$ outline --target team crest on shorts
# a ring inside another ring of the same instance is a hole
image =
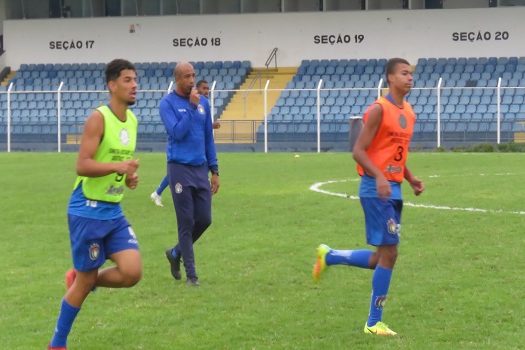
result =
[[[389,233],[394,235],[397,234],[398,234],[398,226],[393,218],[390,218],[387,222],[387,228]]]
[[[99,257],[100,251],[100,247],[98,243],[92,243],[89,248],[89,256],[91,260],[95,261]]]
[[[181,184],[180,183],[176,183],[175,186],[175,193],[178,194],[182,193],[183,192],[183,188]]]
[[[122,144],[126,146],[128,145],[130,140],[129,135],[127,129],[122,128],[119,134],[119,138]]]

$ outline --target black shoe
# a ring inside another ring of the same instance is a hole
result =
[[[171,248],[167,250],[166,250],[165,254],[170,264],[171,268],[171,273],[173,277],[177,280],[181,280],[180,263],[180,258],[177,258],[173,257],[171,253],[172,249]]]
[[[189,277],[188,279],[187,277],[186,284],[187,286],[191,286],[196,287],[200,285],[200,284],[197,277]]]

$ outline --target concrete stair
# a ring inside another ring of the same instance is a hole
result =
[[[255,143],[257,128],[264,119],[264,88],[268,80],[270,81],[268,89],[267,100],[267,112],[269,113],[277,101],[281,93],[281,89],[285,88],[287,84],[297,72],[297,67],[284,67],[275,69],[259,68],[254,68],[239,89],[232,98],[221,115],[221,128],[215,131],[215,139],[216,143]],[[276,91],[272,91],[272,89],[280,89]]]

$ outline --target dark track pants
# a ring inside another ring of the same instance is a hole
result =
[[[168,170],[169,182],[177,219],[178,231],[178,243],[174,248],[178,257],[182,257],[187,277],[190,278],[197,277],[195,266],[195,260],[194,256],[193,245],[211,224],[211,193],[207,165],[199,166],[193,166],[174,163],[168,163]]]

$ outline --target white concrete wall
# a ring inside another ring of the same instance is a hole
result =
[[[4,22],[4,34],[6,53],[6,63],[15,69],[22,63],[106,62],[118,56],[136,62],[192,60],[250,60],[254,66],[262,66],[274,46],[278,48],[278,65],[283,66],[298,66],[302,59],[337,58],[384,58],[399,56],[414,61],[422,57],[524,56],[525,26],[521,23],[525,17],[525,7],[506,8],[446,10],[349,11],[345,12],[183,16],[101,18],[27,20],[9,20]]]

